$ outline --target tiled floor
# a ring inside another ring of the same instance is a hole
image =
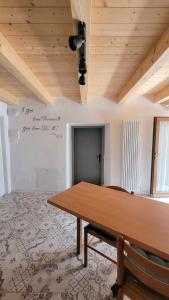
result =
[[[0,198],[0,300],[66,300],[113,300],[110,289],[116,278],[116,267],[107,260],[91,251],[89,251],[89,265],[86,269],[82,267],[82,256],[78,259],[75,254],[76,246],[76,219],[72,216],[47,204],[47,200],[50,194],[42,193],[14,193]],[[115,259],[116,257],[116,250],[100,242],[97,246]],[[169,198],[152,198],[155,200],[169,203]]]
[[[83,269],[82,262],[82,258],[77,258],[75,254],[76,244],[76,219],[72,216],[47,204],[47,199],[50,194],[38,193],[14,193],[0,198],[0,295],[0,299],[7,300],[39,300],[37,299],[46,300],[107,300],[112,299],[111,292],[111,286],[115,280],[116,276],[116,267],[105,259],[89,250],[89,266]],[[99,242],[97,246],[114,258],[117,255],[115,249]]]

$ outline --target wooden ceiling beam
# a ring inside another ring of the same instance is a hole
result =
[[[36,77],[28,66],[23,60],[16,52],[15,50],[3,35],[4,34],[0,33],[0,64],[6,69],[18,80],[25,86],[30,90],[32,91],[34,95],[36,95],[38,99],[42,102],[46,104],[52,103],[52,99],[50,95],[46,89],[41,83],[37,77]]]
[[[18,100],[17,97],[14,96],[14,95],[2,88],[0,88],[0,101],[5,102],[7,104],[14,105],[18,104]]]
[[[158,71],[159,71],[162,66],[168,61],[169,57],[169,27],[163,34],[159,40],[158,41],[156,45],[149,53],[145,59],[131,77],[127,82],[122,88],[119,93],[117,97],[117,101],[118,103],[122,103],[126,101],[128,97],[129,96],[133,94],[137,90]]]
[[[153,97],[155,103],[162,103],[168,100],[169,100],[169,86],[167,86],[165,87],[157,92],[157,93],[154,94]]]
[[[79,84],[81,100],[82,105],[87,103],[88,94],[89,74],[89,48],[90,36],[91,14],[92,0],[70,0],[72,17],[73,21],[73,26],[74,34],[77,35],[78,26],[78,22],[80,21],[84,21],[86,24],[86,58],[87,72],[85,75],[86,84],[84,86],[80,86]],[[77,64],[79,64],[79,57],[77,60]],[[78,74],[78,78],[77,81],[79,79],[79,75]]]

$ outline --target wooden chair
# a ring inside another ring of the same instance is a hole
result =
[[[134,194],[134,192],[133,191],[129,192],[125,189],[121,187],[117,186],[106,186],[106,188],[107,188],[119,191],[124,192],[130,194]]]
[[[114,247],[116,247],[116,237],[112,234],[101,228],[92,224],[88,224],[84,229],[84,267],[87,267],[88,259],[88,248],[89,248],[102,256],[106,258],[112,262],[116,264],[116,261],[104,254],[95,248],[90,245],[95,237],[101,240]],[[120,187],[116,186],[107,186],[107,188],[116,190],[130,194],[135,194],[132,192],[130,193],[126,190]],[[88,234],[92,235],[93,236],[91,240],[88,243]]]
[[[122,300],[124,295],[128,296],[131,299],[135,300],[135,299],[139,300],[143,299],[150,300],[163,300],[169,299],[169,262],[142,249],[134,245],[130,245],[126,240],[125,242],[120,236],[117,241],[117,281],[112,287],[113,296],[118,298],[118,300]]]

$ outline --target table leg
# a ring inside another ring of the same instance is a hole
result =
[[[80,255],[81,251],[82,239],[82,220],[79,218],[77,218],[77,256]]]

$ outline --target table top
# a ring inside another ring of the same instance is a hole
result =
[[[169,204],[164,203],[144,198],[139,196],[133,195],[84,182],[81,182],[67,190],[50,198],[48,203],[74,215],[86,221],[99,226],[109,231],[114,234],[120,235],[132,242],[137,244],[153,253],[169,260]]]

